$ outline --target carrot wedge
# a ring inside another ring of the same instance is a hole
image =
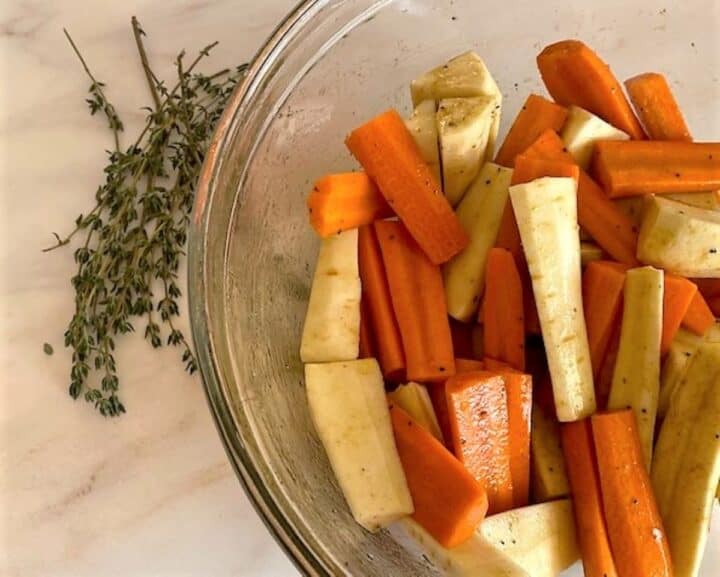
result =
[[[601,141],[596,144],[592,165],[592,171],[609,196],[615,198],[649,194],[664,194],[714,191],[720,188],[720,143],[707,143],[656,141]]]
[[[404,379],[405,367],[405,357],[399,330],[390,295],[385,267],[376,234],[373,226],[362,226],[358,232],[358,244],[359,270],[362,287],[363,299],[375,345],[378,360],[386,380],[397,382]]]
[[[664,282],[663,311],[663,322],[661,342],[661,354],[664,355],[669,351],[671,344],[687,313],[697,294],[697,286],[690,281],[682,277],[666,274]]]
[[[700,292],[696,292],[691,303],[684,316],[682,323],[686,328],[698,335],[704,335],[709,328],[715,323],[715,317],[711,308],[706,300]]]
[[[366,300],[361,300],[360,332],[359,333],[359,358],[362,359],[375,357],[375,348],[368,311],[368,306]]]
[[[583,301],[592,366],[595,379],[599,377],[600,371],[613,331],[618,324],[620,316],[625,278],[626,265],[607,261],[596,261],[588,264],[583,275]]]
[[[604,515],[601,493],[590,419],[561,424],[561,435],[566,471],[570,485],[576,524],[576,533],[579,542],[585,577],[618,577],[610,546]]]
[[[560,131],[567,117],[567,109],[536,94],[530,94],[524,104],[520,112],[515,119],[506,137],[495,158],[495,163],[509,167],[514,166],[516,156],[524,151],[541,134],[546,130]]]
[[[415,509],[412,517],[444,547],[449,548],[459,545],[471,537],[487,512],[488,505],[487,496],[482,486],[438,440],[412,420],[410,416],[396,405],[390,405],[390,412],[397,448]]]
[[[668,543],[645,465],[636,423],[635,416],[631,409],[592,416],[592,426],[605,516],[611,547],[619,577],[636,577],[642,575],[657,577],[672,577],[673,573]]]
[[[375,220],[392,216],[393,212],[375,185],[365,173],[358,172],[329,174],[317,181],[307,200],[310,222],[320,237],[324,238],[337,233],[371,223]]]
[[[523,306],[523,288],[513,255],[508,250],[494,248],[489,251],[487,263],[485,297],[483,309],[484,339],[484,354],[496,360],[504,362],[521,371],[525,370],[525,328]]]
[[[513,493],[510,458],[509,422],[506,389],[503,377],[495,373],[481,372],[474,372],[455,376],[446,382],[446,393],[454,453],[472,475],[482,483],[488,495],[489,510],[491,514],[507,510],[513,507]]]
[[[644,139],[645,135],[624,94],[621,86],[606,63],[588,46],[577,40],[565,40],[548,46],[537,56],[537,64],[542,78],[548,91],[555,101],[564,106],[575,105],[590,111],[614,126],[630,135],[632,139]]]
[[[693,141],[681,111],[664,76],[657,73],[644,73],[626,80],[625,85],[630,100],[650,140],[671,141]]]
[[[532,406],[532,377],[526,374],[511,372],[504,373],[508,411],[510,461],[513,495],[513,508],[525,507],[529,502],[530,472],[530,449]]]
[[[392,304],[400,331],[406,362],[407,380],[422,382],[433,381],[452,376],[455,372],[453,348],[441,272],[438,266],[432,264],[402,223],[394,221],[377,221],[374,225],[386,270]]]
[[[394,110],[389,110],[352,131],[346,140],[346,145],[368,174],[377,184],[382,194],[406,226],[412,236],[434,265],[442,264],[467,246],[469,238],[442,192],[431,171],[423,160],[417,146],[399,114]]]

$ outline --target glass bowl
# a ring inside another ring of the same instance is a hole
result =
[[[354,524],[309,419],[298,347],[318,242],[307,222],[305,199],[313,181],[325,172],[345,170],[356,166],[342,143],[346,134],[358,124],[392,105],[407,114],[410,106],[408,82],[420,73],[467,49],[475,49],[485,60],[504,93],[504,130],[530,91],[544,93],[535,65],[535,56],[547,43],[566,38],[582,38],[610,62],[620,79],[649,70],[667,72],[697,139],[720,135],[720,42],[716,34],[720,5],[716,0],[677,1],[665,4],[640,0],[562,0],[489,2],[484,0],[310,0],[299,5],[281,24],[253,61],[246,79],[233,96],[209,152],[199,186],[189,248],[189,285],[192,328],[209,403],[233,467],[267,526],[305,575],[403,576],[440,575],[426,559],[385,532],[370,534]],[[720,536],[716,529],[704,564],[706,577],[720,565]]]

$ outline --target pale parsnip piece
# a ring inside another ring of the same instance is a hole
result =
[[[664,272],[649,266],[627,270],[624,287],[623,310],[620,341],[608,402],[608,409],[617,410],[632,408],[636,417],[646,468],[650,469],[651,462],[660,383],[660,350],[663,321]]]
[[[675,201],[655,196],[648,203],[639,236],[637,257],[641,262],[653,265],[682,276],[720,278],[720,213],[688,205]]]
[[[498,549],[534,577],[556,577],[579,559],[572,505],[569,498],[555,501],[524,507],[487,517],[480,526],[479,533]]]
[[[436,104],[434,100],[424,100],[416,106],[411,117],[406,121],[406,125],[417,145],[423,159],[430,169],[439,184],[442,185],[438,137],[436,118]]]
[[[388,394],[388,398],[404,410],[421,426],[430,433],[442,443],[444,443],[444,439],[428,392],[425,386],[414,382],[411,382],[400,386],[394,391]]]
[[[531,440],[533,495],[535,499],[542,502],[567,496],[569,492],[569,486],[566,473],[558,425],[553,416],[547,415],[540,406],[534,403],[532,413],[532,431]]]
[[[607,256],[603,250],[599,246],[592,242],[587,242],[583,241],[581,244],[581,264],[584,266],[591,262],[607,258]]]
[[[664,195],[664,197],[673,200],[696,207],[716,211],[720,211],[720,191],[715,191],[713,192],[685,193],[686,194],[670,194]]]
[[[418,524],[409,517],[399,522],[400,527],[425,551],[428,557],[442,574],[451,577],[530,577],[536,574],[527,572],[478,533],[460,545],[450,549],[444,548]]]
[[[305,365],[306,390],[311,416],[320,439],[325,449],[339,485],[356,521],[369,531],[374,531],[414,512],[413,504],[396,447],[386,399],[383,377],[376,359],[365,359],[353,361]]]
[[[581,264],[577,217],[576,184],[574,179],[549,177],[510,187],[510,195],[530,273],[549,365],[558,420],[563,422],[581,419],[595,412],[596,404],[581,289]]]
[[[495,102],[496,113],[490,130],[486,152],[485,160],[490,160],[494,155],[494,150],[498,135],[501,114],[502,94],[484,62],[475,52],[469,51],[450,60],[445,64],[437,67],[425,73],[412,81],[411,88],[412,101],[414,106],[425,100],[431,99],[437,101],[448,98],[484,96],[491,96]]]
[[[448,314],[459,321],[469,321],[476,313],[484,289],[485,267],[489,250],[494,246],[507,200],[512,170],[493,163],[486,163],[457,208],[457,215],[461,223],[470,236],[470,243],[463,251],[443,266]]]
[[[676,455],[682,460],[678,468],[674,492],[668,512],[668,516],[663,519],[673,562],[674,576],[679,577],[697,577],[707,541],[714,497],[720,478],[720,439],[718,435],[720,424],[720,374],[713,385],[709,384],[705,391],[699,412],[690,424],[689,437],[690,441],[685,451]],[[720,354],[716,354],[716,361],[720,364]],[[720,345],[715,345],[719,350]]]
[[[467,189],[476,177],[484,161],[491,127],[496,112],[494,99],[490,95],[464,98],[452,98],[440,100],[436,117],[440,151],[444,194],[452,206],[456,206],[462,199]]]
[[[361,286],[358,269],[358,230],[352,229],[322,240],[313,280],[301,341],[300,355],[303,362],[325,362],[357,359],[359,351],[360,302]]]
[[[569,106],[568,111],[568,116],[565,124],[561,132],[561,137],[568,152],[572,155],[579,166],[587,171],[590,162],[595,142],[602,140],[628,140],[630,136],[597,116],[586,110],[577,106]]]
[[[670,407],[661,427],[655,448],[651,474],[651,478],[659,511],[664,521],[670,519],[675,491],[681,487],[678,481],[681,475],[683,455],[689,451],[695,451],[695,444],[700,440],[695,438],[692,432],[693,425],[698,419],[699,414],[707,409],[704,405],[709,401],[705,397],[707,391],[713,391],[717,396],[720,379],[720,343],[702,343],[691,359],[682,382],[678,386],[671,400]]]
[[[673,393],[683,378],[691,358],[703,341],[702,337],[680,327],[674,338],[662,366],[661,375],[660,393],[658,403],[658,417],[663,418],[667,413]]]

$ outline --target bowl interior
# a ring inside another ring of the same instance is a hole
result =
[[[283,24],[255,62],[248,81],[233,102],[222,136],[207,166],[207,190],[201,191],[191,244],[191,302],[195,336],[210,401],[230,455],[263,517],[305,573],[323,575],[437,575],[428,560],[383,533],[370,535],[353,522],[312,427],[306,405],[299,342],[318,243],[306,220],[305,198],[314,180],[326,172],[350,169],[356,166],[343,144],[344,136],[356,125],[391,106],[407,114],[410,104],[408,84],[417,74],[465,50],[474,49],[484,58],[503,92],[503,133],[530,91],[544,93],[533,58],[545,44],[568,37],[582,38],[610,62],[619,79],[650,70],[667,73],[697,139],[720,135],[719,43],[715,34],[720,6],[712,0],[662,6],[642,0],[580,1],[576,2],[507,0],[501,4],[479,1],[388,1],[351,0],[306,2]],[[720,562],[716,549],[704,565],[716,568]]]

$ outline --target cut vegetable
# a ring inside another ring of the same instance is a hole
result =
[[[621,327],[621,316],[615,324],[606,350],[605,357],[602,362],[599,374],[595,382],[596,398],[598,410],[606,410],[615,369],[619,346]]]
[[[411,416],[415,423],[422,427],[442,443],[444,443],[443,435],[441,431],[428,391],[425,386],[414,382],[411,382],[400,386],[394,391],[388,394],[388,398],[396,405],[402,409]]]
[[[677,387],[684,377],[689,362],[702,342],[703,338],[681,328],[676,334],[662,365],[660,391],[658,403],[658,417],[664,418],[669,408],[671,399]]]
[[[506,389],[503,377],[494,373],[477,372],[454,376],[446,382],[446,393],[452,436],[452,442],[455,454],[475,478],[483,484],[488,495],[489,512],[502,512],[513,507],[513,491],[510,466],[510,453],[509,422]]]
[[[699,335],[704,335],[709,328],[715,323],[715,317],[713,311],[701,293],[696,292],[690,304],[682,321],[683,325],[690,330]]]
[[[359,352],[360,312],[361,287],[358,271],[358,230],[350,230],[322,241],[316,266],[301,340],[300,355],[303,362],[325,362],[357,359]]]
[[[485,516],[488,506],[487,496],[483,488],[450,452],[434,437],[419,425],[404,411],[397,406],[390,405],[390,414],[398,451],[414,505],[413,518],[443,546],[449,548],[459,545],[472,537],[475,529]]]
[[[369,315],[365,300],[361,300],[361,310],[359,336],[359,358],[375,358],[376,355],[374,341],[370,324]]]
[[[482,371],[486,369],[486,365],[484,361],[472,360],[473,359],[455,358],[456,374],[460,374],[472,372]]]
[[[553,415],[547,412],[536,403],[532,412],[532,434],[531,439],[533,492],[534,500],[542,502],[568,496],[569,492],[569,487],[561,445],[559,426]]]
[[[415,142],[396,111],[389,110],[356,129],[346,138],[346,145],[376,183],[384,197],[407,227],[413,237],[434,264],[441,264],[465,248],[469,239],[441,191],[430,170],[423,160]]]
[[[665,197],[686,204],[700,208],[716,211],[720,211],[720,191],[714,191],[712,192],[686,193],[665,195]]]
[[[714,191],[720,189],[720,143],[692,143],[686,142],[652,141],[639,142],[635,141],[603,141],[596,144],[593,159],[593,173],[611,198],[639,195]]]
[[[359,172],[326,175],[317,181],[307,200],[311,224],[320,237],[325,238],[337,233],[371,223],[375,220],[392,216],[393,212],[377,188],[365,173]]]
[[[638,248],[638,258],[645,263],[653,265],[682,276],[720,278],[720,213],[689,206],[656,196],[649,200],[639,237]]]
[[[443,379],[455,374],[454,357],[441,272],[437,266],[433,265],[400,222],[377,221],[375,227],[386,271],[392,304],[397,319],[405,355],[407,380],[423,382]]]
[[[583,300],[591,362],[595,379],[597,379],[614,329],[618,325],[622,303],[623,289],[627,267],[618,263],[603,261],[598,261],[589,264],[585,269],[583,276]]]
[[[444,266],[444,278],[448,312],[452,317],[462,321],[469,321],[477,310],[484,288],[487,253],[495,243],[505,205],[507,201],[512,170],[487,162],[457,208],[457,216],[470,237],[470,242],[467,248]]]
[[[561,436],[567,474],[570,485],[579,545],[585,574],[586,577],[618,577],[613,559],[605,521],[590,419],[570,423],[566,423],[561,426]]]
[[[581,244],[581,265],[584,267],[593,262],[601,260],[606,260],[607,256],[605,252],[596,244],[592,242],[587,242],[583,241]]]
[[[490,133],[497,111],[494,97],[487,96],[466,98],[452,98],[440,100],[437,113],[437,128],[442,161],[443,189],[446,197],[452,206],[456,206],[462,199],[467,189],[477,176],[485,158]]]
[[[510,466],[513,489],[513,508],[525,507],[529,501],[530,469],[530,450],[532,403],[532,377],[526,374],[511,372],[502,372],[505,383],[508,411],[510,439]]]
[[[411,94],[414,107],[422,101],[430,99],[438,101],[443,99],[485,96],[490,96],[494,99],[497,112],[489,135],[486,160],[490,160],[493,154],[499,128],[502,99],[502,94],[484,62],[475,52],[469,51],[458,56],[413,80],[411,84]]]
[[[575,562],[579,556],[572,506],[569,499],[562,500],[519,508],[487,517],[480,526],[479,533],[505,555],[511,559],[534,577],[556,577]],[[477,575],[493,575],[488,572]]]
[[[595,415],[591,418],[605,517],[613,555],[618,575],[624,577],[652,576],[657,577],[672,577],[673,573],[667,539],[654,497],[648,474],[644,465],[642,450],[633,411],[626,410],[617,412]]]
[[[311,416],[319,437],[322,442],[337,480],[356,521],[368,530],[373,531],[413,512],[413,504],[395,443],[386,401],[383,378],[378,365],[374,358],[356,361],[305,365],[306,390]]]
[[[697,286],[687,279],[667,274],[664,278],[663,314],[662,327],[661,354],[664,356],[669,350],[672,342],[697,293]]]
[[[577,40],[565,40],[548,46],[538,55],[537,62],[542,78],[548,91],[555,101],[564,106],[575,105],[586,109],[636,139],[643,139],[645,135],[626,98],[620,85],[605,62],[585,44]]]
[[[525,102],[520,112],[514,121],[496,157],[495,162],[501,165],[510,167],[514,166],[516,156],[524,152],[541,134],[547,130],[559,132],[565,123],[568,113],[567,109],[536,94],[531,94]]]
[[[405,357],[399,330],[389,291],[385,268],[375,230],[372,225],[359,228],[358,235],[359,270],[362,285],[363,299],[365,303],[377,350],[377,356],[385,378],[390,381],[396,382],[404,379],[405,369]]]
[[[583,170],[588,170],[595,142],[601,140],[629,140],[628,134],[616,128],[590,112],[577,106],[570,106],[568,110],[568,117],[560,135],[567,150]]]
[[[635,414],[645,463],[649,471],[651,462],[659,391],[660,371],[660,351],[663,321],[663,304],[664,284],[663,271],[649,267],[627,270],[624,289],[622,322],[619,346],[608,403],[608,410],[633,409]]]
[[[440,166],[440,157],[436,116],[436,104],[434,100],[424,100],[416,105],[410,118],[406,121],[406,125],[409,131],[418,147],[422,158],[430,169],[437,182],[441,185],[442,181]]]
[[[562,421],[573,421],[588,416],[596,410],[592,370],[581,293],[581,272],[576,203],[576,184],[571,178],[541,178],[530,183],[510,187],[510,193],[530,272],[551,374],[558,419]]]
[[[648,136],[652,140],[691,141],[692,139],[680,109],[664,76],[657,73],[645,73],[626,80],[624,84],[636,112]]]
[[[525,325],[523,307],[523,293],[519,274],[512,254],[504,249],[492,248],[489,253],[487,261],[487,278],[483,314],[484,336],[484,352],[486,356],[506,363],[518,370],[525,371]]]

